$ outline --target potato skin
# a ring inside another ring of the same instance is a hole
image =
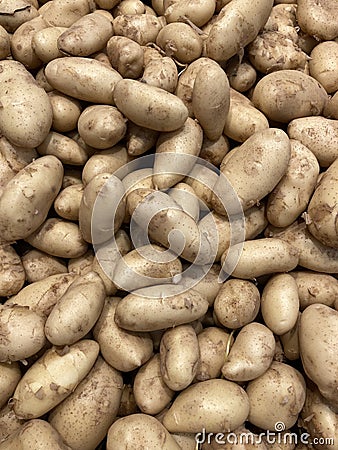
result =
[[[46,218],[50,208],[61,187],[63,172],[63,168],[61,163],[55,156],[45,156],[38,159],[25,167],[13,178],[9,181],[3,191],[0,201],[0,233],[3,240],[10,241],[26,238],[40,226]],[[15,203],[16,209],[12,208]]]
[[[36,250],[31,250],[22,256],[22,261],[24,269],[26,274],[26,278],[29,283],[33,283],[44,279],[57,274],[67,273],[67,267],[65,263],[61,260],[57,258],[51,256],[43,252]]]
[[[45,27],[35,32],[33,36],[32,35],[31,43],[34,54],[38,57],[41,62],[47,63],[54,59],[59,58],[64,56],[60,51],[57,46],[57,38],[68,28],[62,27]]]
[[[192,23],[199,27],[205,25],[212,17],[214,13],[215,9],[215,0],[184,0],[182,1],[164,1],[164,15],[168,23],[177,22],[184,16],[188,18]]]
[[[112,36],[107,43],[107,55],[112,66],[116,70],[120,73],[122,77],[127,78],[136,79],[140,77],[143,71],[144,59],[144,53],[141,46],[139,44],[128,37],[122,36]]]
[[[81,113],[82,109],[81,105],[79,101],[57,91],[50,91],[48,95],[53,111],[53,115],[52,128],[56,131],[61,133],[71,131],[76,128],[78,119]]]
[[[2,409],[10,398],[14,391],[18,383],[21,378],[21,372],[20,368],[19,363],[15,362],[7,363],[0,362],[0,409]],[[0,441],[1,443],[1,436]]]
[[[296,12],[297,21],[302,30],[303,31],[314,37],[318,40],[325,40],[325,41],[334,39],[338,34],[338,26],[336,21],[331,19],[337,17],[338,11],[337,1],[333,0],[327,0],[324,2],[319,4],[314,0],[299,0],[297,3],[298,6]]]
[[[84,188],[83,183],[69,186],[61,190],[59,194],[56,198],[54,202],[54,208],[57,214],[61,217],[67,220],[79,220],[79,210],[83,194]]]
[[[177,86],[178,79],[178,75],[177,66],[171,58],[167,57],[161,58],[154,58],[149,61],[145,66],[141,81],[147,84],[155,86],[163,89],[173,94]]]
[[[157,17],[149,14],[125,14],[118,16],[114,19],[113,24],[115,35],[120,36],[124,36],[129,38],[133,40],[142,46],[143,46],[150,42],[155,42],[157,36],[163,25],[161,20]]]
[[[22,287],[25,281],[25,270],[22,263],[21,259],[12,246],[8,245],[0,246],[0,297],[6,297],[17,294]]]
[[[77,165],[81,166],[87,162],[88,156],[86,150],[82,147],[73,139],[67,136],[57,132],[51,131],[46,137],[46,138],[37,148],[39,154],[43,156],[50,155],[56,156],[63,164]]]

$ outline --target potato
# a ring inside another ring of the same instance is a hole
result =
[[[338,26],[335,20],[331,19],[337,16],[338,10],[337,4],[335,0],[327,0],[322,4],[320,5],[313,0],[299,0],[297,3],[298,6],[296,12],[297,21],[301,29],[318,40],[331,40],[338,36]]]
[[[296,15],[296,6],[293,1],[276,0],[274,8],[273,6],[268,20],[264,26],[263,31],[275,31],[281,34],[292,41],[297,44],[299,37],[296,28],[297,24]]]
[[[206,268],[202,266],[198,266],[188,269],[183,272],[183,277],[179,284],[189,287],[187,288],[192,288],[198,292],[206,298],[210,306],[212,306],[217,295],[220,290],[222,285],[219,276],[221,268],[218,264],[213,264],[211,267],[207,266]]]
[[[31,366],[21,379],[14,393],[13,400],[13,407],[16,414],[19,418],[24,418],[28,419],[40,417],[49,411],[64,400],[76,387],[88,373],[94,364],[99,352],[99,345],[93,340],[84,339],[68,347],[62,348],[53,347],[45,352],[43,356]]]
[[[36,160],[22,169],[19,173],[8,182],[3,191],[0,201],[0,232],[3,240],[12,241],[25,238],[37,229],[45,220],[52,204],[60,189],[63,175],[63,168],[61,163],[55,156],[45,156]],[[13,209],[13,203],[18,207]]]
[[[156,39],[156,43],[165,53],[168,57],[172,57],[180,63],[183,64],[189,63],[195,60],[201,56],[203,43],[202,39],[196,31],[186,23],[178,22],[169,23],[162,28],[159,32]]]
[[[224,208],[220,201],[224,196],[225,182],[230,183],[238,197],[244,211],[255,205],[265,196],[270,193],[286,172],[290,158],[291,148],[289,140],[286,134],[282,130],[275,128],[269,128],[269,129],[255,133],[249,138],[239,147],[228,154],[230,156],[226,163],[222,166],[222,172],[226,179],[220,177],[214,188],[213,206],[216,212],[224,214]],[[242,170],[237,169],[242,166]]]
[[[335,408],[337,408],[337,393],[336,362],[334,356],[337,343],[338,312],[326,305],[314,304],[307,307],[301,315],[299,331],[299,340],[301,359],[306,375],[317,385],[320,392],[327,401]]]
[[[252,101],[256,107],[264,113],[268,119],[277,122],[287,123],[294,119],[304,117],[321,115],[327,101],[327,94],[323,86],[310,76],[297,70],[283,70],[268,74],[259,81],[256,85],[253,92]]]
[[[0,17],[0,25],[5,28],[7,32],[12,33],[22,24],[29,21],[38,16],[38,12],[36,7],[32,6],[31,2],[24,0],[6,0],[1,2]]]
[[[78,130],[81,137],[86,144],[97,149],[107,149],[118,143],[124,136],[127,129],[126,120],[118,110],[118,109],[113,106],[107,105],[94,105],[86,108],[81,114],[78,121]]]
[[[336,74],[338,67],[338,42],[332,41],[327,41],[319,44],[312,50],[310,57],[309,65],[310,75],[316,79],[325,88],[328,93],[335,93],[338,89],[338,78]]]
[[[61,437],[52,426],[45,421],[40,419],[34,419],[36,420],[31,420],[24,424],[6,439],[0,446],[0,450],[28,450],[32,448],[36,450],[42,450],[46,448],[52,448],[56,450],[72,450],[69,446],[65,445]]]
[[[16,295],[7,300],[5,304],[8,305],[18,305],[28,308],[32,311],[36,312],[45,316],[48,316],[53,307],[62,296],[70,285],[76,278],[76,274],[72,273],[68,274],[61,273],[59,274],[50,276],[39,281],[30,284],[25,287]]]
[[[115,297],[107,297],[103,310],[95,326],[93,331],[95,339],[99,344],[102,355],[109,365],[124,372],[129,372],[141,366],[153,356],[153,341],[148,333],[132,333],[121,328],[116,324],[114,320],[116,309],[122,299]]]
[[[52,344],[60,346],[70,345],[85,337],[92,328],[98,319],[103,308],[106,294],[103,283],[99,275],[94,272],[89,272],[88,274],[81,276],[76,280],[72,284],[67,290],[54,307],[48,317],[45,326],[45,333],[47,338]]]
[[[22,306],[16,305],[11,306],[7,305],[0,305],[0,327],[3,338],[2,337],[0,348],[0,362],[21,361],[33,355],[43,348],[46,342],[44,331],[44,326],[45,320],[43,316]]]
[[[0,411],[0,445],[5,440],[13,433],[17,431],[26,421],[21,419],[17,418],[13,410],[10,406],[6,405]]]
[[[109,429],[107,437],[107,450],[111,450],[115,449],[117,444],[119,449],[123,450],[140,448],[160,448],[163,450],[180,450],[179,446],[163,425],[154,417],[144,414],[132,414],[128,416],[118,419]]]
[[[238,329],[251,322],[256,318],[260,307],[260,294],[257,287],[251,281],[236,279],[226,280],[222,285],[214,303],[214,312],[219,322],[227,328],[234,329]]]
[[[75,167],[71,168],[65,168],[64,175],[62,183],[62,189],[63,189],[71,185],[80,184],[82,184],[82,177],[81,179],[82,172],[81,170]]]
[[[56,198],[54,202],[54,208],[57,214],[61,217],[68,220],[78,220],[79,216],[79,210],[83,194],[84,188],[83,183],[69,186],[61,190],[59,194]]]
[[[199,201],[192,187],[185,183],[183,182],[177,184],[169,190],[169,196],[187,213],[197,222],[199,219],[200,212]]]
[[[42,67],[37,73],[35,77],[38,86],[45,90],[46,93],[53,91],[53,87],[49,84],[46,78],[44,70],[44,67]]]
[[[88,56],[104,48],[106,44],[113,34],[114,32],[112,23],[113,17],[110,21],[108,15],[98,12],[88,14],[80,18],[75,22],[65,31],[61,34],[57,40],[57,45],[61,53],[72,56]]]
[[[125,79],[118,82],[114,90],[114,100],[118,108],[128,119],[140,126],[159,131],[173,131],[183,126],[188,116],[188,110],[180,99],[172,94],[154,86],[147,85],[135,80]]]
[[[31,44],[33,52],[32,57],[36,58],[40,67],[41,62],[46,63],[50,62],[54,59],[59,58],[64,56],[60,51],[57,45],[57,41],[60,35],[69,28],[63,27],[44,27],[34,33],[31,39]]]
[[[107,54],[112,67],[120,73],[122,77],[127,78],[136,79],[142,76],[144,59],[142,47],[136,41],[124,36],[113,36],[108,40],[106,48]]]
[[[80,116],[82,109],[80,102],[77,100],[61,93],[57,91],[53,91],[48,93],[48,95],[52,108],[53,115],[52,128],[56,131],[61,133],[71,131],[76,128],[78,119]]]
[[[36,250],[31,250],[22,256],[22,264],[25,270],[26,278],[29,283],[33,283],[44,279],[57,274],[67,273],[67,267],[65,263],[61,260],[57,258],[51,256],[43,252]]]
[[[100,356],[91,370],[71,395],[53,410],[49,417],[49,422],[58,432],[67,444],[74,450],[91,450],[97,447],[106,435],[109,428],[112,424],[117,414],[122,394],[123,382],[121,374],[116,370],[110,367]],[[83,420],[79,423],[76,412],[83,415]]]
[[[145,13],[145,5],[139,0],[122,0],[114,9],[113,13],[115,18],[119,15],[126,14],[141,14]]]
[[[215,1],[211,0],[201,0],[187,1],[189,0],[180,1],[174,0],[176,1],[164,1],[164,15],[168,23],[179,22],[183,16],[195,25],[200,27],[206,24],[212,17],[214,13],[215,9]]]
[[[96,0],[96,2],[95,3],[101,8],[105,10],[110,10],[116,6],[120,1],[121,0]]]
[[[0,409],[5,405],[12,395],[18,383],[21,378],[21,372],[20,368],[19,363],[15,362],[6,363],[2,362],[0,364],[0,388],[1,386],[0,395]]]
[[[184,180],[194,191],[199,200],[200,210],[204,211],[208,211],[213,208],[211,203],[213,195],[213,189],[218,179],[217,173],[209,166],[205,165],[201,162],[202,163],[197,162]],[[201,221],[204,219],[202,217]]]
[[[56,3],[51,3],[48,8],[44,9],[42,15],[45,21],[51,26],[65,27],[69,27],[79,19],[84,16],[90,13],[93,5],[90,1],[86,0],[60,0]]]
[[[2,107],[0,111],[0,131],[11,143],[20,147],[29,148],[33,148],[40,144],[45,138],[48,133],[52,123],[52,109],[47,94],[36,82],[31,74],[26,70],[22,64],[16,61],[8,60],[4,60],[0,62],[0,100]]]
[[[230,103],[230,88],[228,79],[226,74],[218,64],[202,67],[196,76],[192,96],[192,106],[194,115],[202,127],[205,135],[208,139],[213,140],[219,139],[223,132],[226,121]]]
[[[338,119],[338,93],[336,93],[331,97],[330,97],[324,109],[323,114],[325,117],[334,119]]]
[[[164,58],[150,60],[145,66],[141,81],[147,84],[161,88],[171,93],[175,91],[178,81],[178,74],[177,67],[175,63],[171,58],[167,57],[162,57]]]
[[[22,287],[25,281],[25,270],[21,259],[12,246],[8,245],[0,246],[0,297],[6,297],[17,294]]]
[[[73,273],[82,276],[88,274],[88,273],[93,271],[92,267],[93,265],[94,257],[95,257],[93,249],[90,248],[85,254],[77,258],[75,258],[69,259],[68,264],[68,269],[69,273]]]
[[[215,166],[219,166],[224,157],[228,152],[230,150],[230,146],[229,141],[225,135],[221,135],[219,139],[215,140],[210,140],[204,136],[201,150],[199,156],[203,159],[209,162]]]
[[[263,238],[261,239],[245,241],[242,253],[240,256],[234,271],[232,272],[232,276],[238,278],[253,279],[262,275],[280,272],[287,272],[292,270],[298,265],[299,257],[298,248],[285,241],[280,238]],[[226,251],[222,258],[222,265],[226,257]],[[237,244],[238,248],[242,244]]]
[[[299,311],[297,321],[295,325],[291,330],[284,334],[280,336],[280,340],[283,347],[285,357],[289,360],[296,360],[300,358],[299,339],[299,326],[301,313]]]
[[[306,117],[304,118],[295,119],[289,123],[287,131],[290,138],[297,140],[310,149],[317,159],[321,167],[329,167],[338,157],[338,152],[337,148],[338,144],[338,125],[336,120],[332,120],[322,117]]]
[[[337,279],[330,275],[323,273],[319,273],[303,271],[294,271],[290,272],[297,284],[301,311],[313,303],[320,303],[329,306],[333,306],[336,298],[338,298],[338,283]]]
[[[308,205],[307,215],[308,229],[313,236],[323,244],[338,249],[338,220],[336,207],[338,199],[337,198],[338,162],[338,157],[325,172],[321,178]]]
[[[202,317],[206,312],[208,308],[208,302],[203,296],[193,289],[181,292],[181,287],[176,285],[161,285],[141,289],[129,294],[121,300],[117,307],[115,315],[115,321],[118,326],[127,330],[134,331],[153,331],[193,322],[193,321]]]
[[[203,132],[201,126],[191,118],[187,118],[182,128],[178,130],[166,133],[162,133],[157,141],[155,159],[153,171],[153,183],[157,189],[166,189],[173,186],[184,179],[184,178],[191,170],[196,162],[196,158],[199,154],[202,146],[203,138]]]
[[[217,19],[211,28],[210,32],[206,40],[206,53],[208,57],[220,61],[227,61],[233,56],[241,51],[244,47],[255,39],[261,29],[267,21],[273,5],[273,1],[269,0],[256,0],[254,3],[247,0],[236,0],[235,2],[231,2],[223,7],[219,14]],[[245,22],[242,17],[251,18]]]
[[[221,379],[213,379],[194,384],[180,393],[176,398],[173,404],[165,415],[163,421],[164,426],[171,432],[182,432],[197,433],[204,429],[208,432],[212,432],[216,433],[224,431],[231,431],[242,425],[247,418],[249,413],[249,403],[247,395],[241,387],[233,382]],[[200,414],[195,414],[197,410]]]
[[[285,429],[291,428],[296,422],[305,400],[305,382],[301,373],[292,367],[286,364],[274,361],[266,372],[262,375],[254,380],[249,382],[246,390],[250,404],[250,412],[248,418],[250,423],[263,429],[275,431],[275,424],[281,422],[285,425]]]
[[[139,369],[134,379],[133,390],[137,405],[142,413],[153,415],[157,414],[165,408],[170,402],[174,395],[174,391],[169,388],[164,381],[160,368],[160,355],[157,353]]]
[[[231,88],[232,88],[239,92],[245,92],[249,90],[254,85],[256,81],[257,75],[255,68],[251,65],[249,61],[244,60],[240,64],[236,64],[235,68],[230,68],[226,70]]]
[[[79,145],[76,141],[60,133],[54,132],[56,131],[51,131],[46,137],[46,138],[37,148],[38,153],[43,156],[49,155],[53,155],[57,157],[63,164],[78,165],[84,165],[88,159],[88,155],[85,149]]]
[[[163,23],[160,18],[154,16],[149,14],[124,14],[118,16],[114,19],[113,24],[115,35],[120,36],[124,36],[129,38],[141,45],[145,45],[152,42],[156,42],[156,38],[163,25]]]
[[[124,190],[123,184],[116,176],[104,173],[94,177],[84,189],[79,211],[79,226],[83,237],[86,242],[97,244],[101,244],[111,239],[120,227],[122,223],[125,213],[125,201],[123,200]]]
[[[82,57],[66,57],[53,60],[48,63],[45,69],[45,75],[47,80],[53,88],[65,94],[80,100],[96,103],[114,105],[114,101],[113,96],[114,88],[117,83],[122,77],[117,71],[96,60]]]
[[[278,274],[271,277],[268,281],[263,290],[261,300],[261,311],[265,323],[275,334],[280,335],[287,333],[295,326],[298,317],[299,305],[299,301],[297,283],[291,275],[287,274]]]

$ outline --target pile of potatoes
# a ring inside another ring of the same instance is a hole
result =
[[[0,5],[0,450],[141,450],[248,450],[338,449],[338,0],[50,0],[1,0]],[[298,435],[298,441],[257,439],[267,431]],[[226,442],[228,436],[251,435],[252,444]],[[299,440],[306,432],[307,442]]]

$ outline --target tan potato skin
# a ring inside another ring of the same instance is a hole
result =
[[[56,131],[61,133],[71,131],[76,128],[78,119],[81,113],[82,109],[81,105],[79,101],[75,99],[65,95],[57,91],[53,91],[48,94],[53,112],[52,128]]]
[[[109,39],[106,47],[109,60],[113,68],[119,72],[123,78],[137,79],[142,75],[144,63],[144,53],[142,48],[139,44],[128,37],[122,36],[114,36]]]
[[[177,22],[180,20],[180,17],[184,16],[188,18],[192,23],[199,27],[205,25],[212,17],[214,13],[215,9],[215,0],[184,0],[182,1],[164,1],[164,15],[168,23]]]
[[[21,370],[18,362],[5,363],[1,362],[0,365],[0,408],[3,408],[13,393],[18,383],[21,378]]]
[[[298,23],[302,30],[317,39],[322,40],[331,40],[338,36],[338,26],[336,22],[333,18],[337,17],[338,11],[337,1],[333,0],[328,0],[323,3],[319,4],[314,0],[300,0],[296,3],[298,4],[296,15]]]
[[[312,51],[310,56],[309,67],[310,75],[320,82],[329,94],[334,94],[338,89],[338,81],[336,75],[338,68],[338,42],[332,41],[324,42],[317,45]]]
[[[25,281],[26,276],[24,267],[22,263],[22,260],[16,252],[13,247],[9,245],[5,245],[0,247],[0,297],[6,297],[17,294],[22,287]]]
[[[44,279],[57,274],[67,273],[68,272],[66,264],[60,259],[51,256],[43,252],[36,250],[31,250],[22,256],[22,263],[26,274],[26,278],[29,283],[33,283]]]
[[[54,206],[55,210],[59,216],[65,219],[70,220],[78,220],[79,216],[79,210],[83,194],[84,188],[83,183],[80,184],[72,185],[62,189],[57,197],[54,202]]]
[[[42,15],[45,21],[51,26],[58,26],[69,27],[75,22],[82,17],[90,13],[92,4],[87,0],[62,0],[58,2],[50,4],[48,7],[43,10]]]
[[[145,66],[141,81],[146,83],[163,89],[168,92],[173,93],[177,87],[178,79],[178,75],[177,66],[171,58],[167,57],[159,58],[160,59],[155,58],[149,61]]]
[[[179,98],[168,92],[154,86],[147,85],[136,80],[125,79],[118,82],[114,90],[114,100],[119,110],[129,119],[138,125],[158,131],[173,131],[183,126],[188,116],[188,110]]]
[[[121,375],[118,371],[110,367],[100,356],[91,370],[69,397],[53,410],[48,419],[50,424],[56,429],[66,443],[74,450],[91,450],[97,447],[99,443],[103,440],[115,418],[118,410],[122,394],[123,384],[123,380]],[[80,422],[78,420],[78,415],[82,415],[85,410],[86,414]]]
[[[38,153],[43,156],[50,155],[56,156],[63,164],[77,165],[81,166],[85,164],[88,158],[88,154],[84,148],[79,145],[76,141],[60,133],[54,132],[56,131],[51,131],[46,138],[37,148]]]
[[[150,42],[155,42],[157,36],[163,25],[160,19],[149,14],[125,14],[118,16],[114,19],[113,24],[115,35],[128,37],[143,46]]]
[[[7,405],[0,410],[0,447],[3,441],[8,439],[7,438],[18,430],[26,421],[22,419],[18,419],[15,414],[13,410]],[[6,440],[6,444],[8,443]]]
[[[54,156],[46,156],[37,159],[33,162],[25,167],[14,177],[9,181],[3,191],[0,201],[0,233],[3,240],[10,241],[26,238],[40,226],[45,220],[51,206],[61,187],[63,172],[63,168],[61,162]],[[11,208],[13,204],[17,205],[15,209]]]
[[[38,59],[45,63],[47,63],[54,59],[59,58],[64,56],[60,51],[57,45],[57,38],[68,28],[62,27],[47,27],[35,32],[32,37],[31,44],[35,54]]]
[[[20,25],[38,16],[38,12],[36,7],[30,7],[30,2],[23,0],[6,0],[1,3],[0,18],[0,23],[9,33],[13,33]]]

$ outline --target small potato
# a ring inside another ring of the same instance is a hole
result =
[[[88,159],[88,155],[85,149],[79,145],[76,141],[60,133],[54,132],[56,131],[51,131],[46,138],[37,148],[38,153],[43,156],[49,155],[53,155],[57,157],[63,164],[76,165],[84,165]]]
[[[15,362],[7,363],[1,362],[0,365],[0,410],[5,405],[12,395],[18,383],[21,378],[21,372],[20,368],[19,363]],[[0,440],[1,443],[1,437]]]
[[[183,182],[177,184],[172,188],[168,192],[170,197],[187,213],[197,222],[199,218],[200,213],[199,200],[196,195],[193,189],[194,188]]]
[[[222,367],[222,374],[224,378],[232,381],[241,382],[255,379],[265,373],[271,365],[275,352],[275,341],[273,333],[270,329],[259,323],[255,322],[251,322],[243,327],[238,334]]]
[[[314,303],[324,304],[332,307],[335,301],[338,297],[338,280],[332,276],[323,273],[319,273],[302,271],[293,271],[289,273],[291,274],[297,283],[300,305],[300,309],[303,310],[308,306]]]
[[[249,412],[249,402],[247,394],[240,386],[233,382],[221,379],[214,379],[196,383],[183,391],[177,396],[173,404],[165,415],[163,421],[164,426],[171,432],[180,432],[199,433],[203,428],[208,432],[213,432],[215,433],[232,431],[244,423],[248,416]]]
[[[204,135],[201,151],[199,156],[218,168],[223,159],[230,149],[229,141],[225,135],[221,135],[218,140],[210,140]]]
[[[328,118],[334,119],[338,119],[338,92],[337,92],[331,97],[330,97],[327,103],[325,109],[324,107],[323,115]]]
[[[175,22],[173,23],[169,23],[162,28],[159,32],[156,39],[156,43],[165,53],[168,57],[172,57],[180,63],[183,64],[189,63],[197,59],[201,56],[203,43],[202,39],[194,29],[185,23],[181,22]]]
[[[114,100],[119,110],[129,119],[138,125],[158,131],[173,131],[183,126],[188,116],[188,111],[181,100],[172,94],[154,86],[148,85],[135,80],[125,79],[118,82],[114,90]]]
[[[64,400],[76,387],[89,372],[94,364],[99,352],[99,346],[95,341],[84,339],[68,347],[62,348],[53,347],[45,352],[43,356],[28,369],[18,384],[13,397],[13,407],[16,414],[19,418],[24,418],[28,419],[42,416]]]
[[[78,130],[81,137],[87,145],[97,149],[107,149],[118,143],[124,136],[127,129],[126,120],[120,112],[114,106],[104,105],[94,105],[86,108],[81,114],[78,121]]]
[[[52,128],[56,131],[61,133],[71,131],[75,129],[82,110],[80,102],[77,100],[61,93],[57,91],[48,92],[48,96],[52,107],[53,115]]]
[[[4,27],[9,33],[12,33],[22,24],[29,21],[38,16],[38,12],[36,7],[32,6],[31,2],[24,0],[6,0],[1,2],[0,17],[0,25]]]
[[[200,358],[197,365],[197,369],[195,377],[195,381],[204,381],[215,378],[219,378],[221,374],[221,369],[224,363],[227,347],[232,340],[229,334],[223,329],[216,327],[207,327],[197,335],[200,352]]]
[[[229,81],[230,86],[234,89],[239,92],[245,92],[249,90],[256,83],[257,74],[255,69],[248,61],[244,60],[240,64],[236,64],[236,68],[227,69],[227,73]]]
[[[46,343],[46,339],[43,331],[45,320],[43,316],[22,306],[16,305],[11,306],[7,305],[0,305],[0,327],[3,337],[0,347],[0,362],[7,362],[24,360],[41,350]]]
[[[98,11],[84,16],[79,19],[75,22],[57,38],[57,45],[61,53],[72,56],[88,56],[104,48],[106,44],[113,34],[114,32],[112,23],[113,17],[109,21],[108,12],[106,17],[106,15]]]
[[[338,312],[329,306],[318,304],[314,304],[309,306],[302,312],[299,329],[299,340],[301,359],[306,375],[317,385],[320,392],[327,401],[336,409],[338,404],[337,401],[337,386],[335,352],[337,345]]]
[[[320,169],[316,158],[312,152],[299,141],[290,139],[291,149],[291,155],[286,173],[276,187],[269,195],[266,212],[269,223],[277,227],[284,227],[292,224],[307,207],[316,185]]]
[[[214,13],[215,9],[215,0],[197,0],[191,1],[187,0],[179,1],[170,1],[166,0],[164,3],[164,15],[168,23],[179,22],[183,16],[191,22],[198,27],[205,25],[212,17]]]
[[[24,284],[26,275],[24,265],[23,267],[23,262],[12,246],[8,245],[0,246],[0,297],[6,297],[17,294],[20,290]]]
[[[267,75],[260,80],[255,87],[253,92],[252,101],[256,107],[264,113],[268,119],[278,122],[287,123],[296,118],[321,115],[327,101],[327,94],[324,88],[314,79],[306,74],[296,70],[281,70]]]
[[[57,214],[61,217],[67,220],[78,220],[79,216],[79,210],[83,194],[84,188],[83,183],[69,186],[61,190],[54,202],[54,208]]]
[[[0,233],[3,240],[12,241],[25,238],[35,231],[45,220],[49,210],[61,187],[63,172],[63,168],[61,162],[54,156],[46,156],[37,159],[33,162],[25,167],[14,177],[8,182],[3,191],[0,201]],[[14,203],[17,208],[12,208]]]
[[[279,272],[287,272],[293,269],[298,265],[299,257],[298,248],[285,241],[280,238],[263,238],[261,239],[245,241],[243,250],[235,269],[232,274],[233,277],[248,279],[253,279],[261,275]],[[226,256],[226,252],[222,257],[222,264]]]
[[[314,37],[318,40],[331,40],[338,36],[338,24],[331,18],[337,17],[338,11],[338,6],[336,0],[326,0],[323,4],[319,4],[314,0],[298,0],[296,14],[298,24],[303,31]]]
[[[0,447],[2,442],[6,440],[11,434],[16,432],[26,421],[21,419],[17,418],[12,408],[7,405],[0,410]]]
[[[296,422],[305,400],[305,382],[301,373],[289,365],[274,361],[266,372],[262,375],[249,383],[246,390],[250,404],[250,412],[247,420],[254,425],[266,430],[270,430],[275,431],[275,424],[281,422],[285,425],[285,429],[291,428]]]
[[[177,86],[178,78],[178,74],[177,67],[175,63],[171,58],[167,57],[162,57],[164,58],[150,60],[145,66],[141,81],[147,84],[161,88],[168,92],[173,93]]]
[[[25,287],[16,295],[7,300],[5,304],[8,305],[20,305],[25,307],[44,316],[48,316],[53,307],[62,296],[70,285],[77,277],[75,273],[67,274],[60,273],[62,274],[53,275],[36,282],[32,283]]]
[[[299,311],[297,321],[295,325],[291,330],[284,334],[280,336],[280,340],[283,347],[284,354],[287,359],[291,361],[297,360],[300,358],[299,337],[299,327],[301,314]]]
[[[68,269],[69,273],[73,273],[78,275],[81,276],[88,274],[88,273],[93,271],[92,266],[93,266],[94,256],[95,258],[93,249],[90,248],[85,254],[77,258],[75,258],[69,259],[68,264]]]
[[[224,327],[231,329],[238,329],[254,321],[258,313],[260,306],[260,294],[257,287],[251,281],[236,279],[231,279],[222,284],[221,288],[215,300],[214,309],[217,319]]]
[[[62,189],[63,189],[69,186],[77,184],[82,184],[82,177],[81,179],[82,172],[80,169],[74,168],[66,168],[65,170],[63,179],[62,184]]]
[[[112,424],[117,414],[122,394],[123,384],[123,380],[121,374],[116,370],[111,367],[100,357],[99,357],[91,370],[71,395],[53,410],[48,419],[50,424],[56,429],[67,445],[74,450],[91,450],[97,447],[106,435],[109,428]],[[81,422],[78,421],[78,416],[76,412],[82,416]]]
[[[276,334],[280,335],[284,334],[291,330],[295,325],[298,317],[299,305],[299,301],[297,284],[292,276],[288,274],[278,274],[271,277],[263,289],[261,300],[261,310],[265,324]]]
[[[64,56],[60,51],[57,45],[57,41],[59,37],[68,28],[62,27],[47,27],[35,32],[31,40],[32,49],[34,50],[36,57],[44,63],[48,63],[54,59],[59,58]]]
[[[202,127],[206,137],[211,140],[216,140],[221,137],[226,122],[230,104],[230,88],[228,79],[226,74],[218,64],[202,67],[196,76],[192,96],[192,107],[194,115]]]
[[[17,431],[12,434],[2,443],[0,445],[0,450],[28,450],[33,448],[36,450],[43,450],[47,448],[53,448],[53,450],[71,450],[71,448],[65,444],[61,437],[53,427],[46,421],[39,419],[30,420],[17,429]]]
[[[88,245],[83,239],[78,225],[72,222],[56,218],[52,218],[46,220],[41,227],[27,237],[26,241],[35,248],[53,256],[64,258],[73,258],[81,256],[87,251]]]
[[[156,354],[139,369],[135,377],[133,387],[133,391],[136,403],[139,408],[143,413],[153,415],[160,413],[170,402],[174,396],[175,392],[168,387],[163,378],[160,367],[160,354]]]
[[[7,58],[10,54],[10,37],[5,28],[1,25],[0,26],[0,58],[1,60]]]
[[[80,100],[96,103],[114,105],[113,95],[115,86],[122,77],[117,71],[94,59],[79,57],[66,57],[53,60],[48,63],[45,69],[45,75],[48,82],[55,89],[65,94]]]
[[[22,256],[22,263],[25,270],[26,278],[29,283],[33,283],[44,279],[50,276],[58,274],[67,273],[67,267],[65,263],[61,260],[57,258],[51,256],[43,252],[36,250],[31,250]]]
[[[236,54],[240,52],[244,47],[255,39],[261,29],[267,21],[273,5],[273,1],[269,0],[259,0],[252,2],[249,0],[239,0],[229,3],[223,7],[217,19],[211,28],[210,32],[206,40],[206,55],[211,58],[217,61],[226,61]],[[242,20],[244,16],[249,20]]]
[[[108,40],[106,49],[109,60],[113,68],[119,72],[123,78],[127,78],[136,79],[140,77],[143,71],[144,59],[142,47],[136,42],[128,37],[122,36],[113,36]]]
[[[199,200],[200,209],[206,211],[213,209],[211,201],[213,196],[213,190],[215,185],[218,180],[218,176],[216,172],[206,165],[196,163],[191,170],[188,175],[184,180],[194,191]],[[201,229],[203,217],[199,223]]]
[[[114,320],[116,309],[122,299],[115,297],[107,297],[101,314],[93,330],[94,337],[99,344],[102,355],[109,365],[123,372],[129,372],[141,366],[149,360],[153,354],[153,341],[148,333],[132,333],[121,328],[116,324]]]
[[[113,13],[115,18],[119,15],[126,14],[144,14],[145,12],[145,5],[139,0],[122,0],[114,9]]]
[[[337,208],[338,200],[337,192],[338,170],[338,157],[325,172],[321,178],[309,203],[307,213],[308,231],[324,245],[338,249],[338,212]]]
[[[142,154],[146,152],[156,145],[157,140],[159,135],[159,132],[155,130],[151,130],[137,125],[130,121],[128,121],[126,139],[127,137],[127,146],[128,154],[132,156],[137,156]]]
[[[37,83],[33,77],[25,68],[21,63],[11,60],[4,60],[0,62],[0,101],[2,106],[0,110],[0,132],[13,144],[25,148],[33,148],[39,145],[46,137],[50,129],[52,122],[52,109],[47,94]]]
[[[191,325],[180,325],[165,332],[162,337],[160,347],[160,363],[163,380],[168,387],[175,391],[181,391],[191,384],[197,372],[197,367],[200,355],[198,340],[195,331]]]
[[[128,37],[142,46],[155,41],[157,36],[159,32],[163,26],[162,22],[159,18],[149,14],[124,14],[118,16],[114,19],[113,24],[115,35]]]
[[[293,120],[288,126],[287,132],[290,138],[298,140],[310,150],[316,157],[321,167],[329,167],[338,157],[338,124],[337,120],[332,120],[322,117],[306,117]]]
[[[45,90],[46,93],[53,91],[53,87],[49,84],[46,78],[44,70],[44,67],[42,67],[37,73],[35,77],[38,86]]]
[[[338,78],[337,74],[338,66],[338,42],[332,41],[327,41],[319,44],[312,50],[310,57],[309,65],[310,75],[316,79],[326,89],[327,93],[335,93],[338,89]]]
[[[90,13],[92,4],[87,0],[60,0],[56,3],[51,3],[48,7],[43,10],[42,16],[47,23],[51,26],[56,26],[69,27],[79,19],[84,16]]]
[[[142,414],[138,413],[123,417],[114,422],[108,432],[106,450],[114,450],[117,445],[120,450],[123,450],[141,448],[160,448],[163,450],[180,450],[180,447],[162,424],[156,418],[146,414]]]
[[[203,296],[193,289],[187,291],[181,292],[181,287],[176,285],[162,285],[158,286],[153,286],[134,291],[123,298],[117,307],[115,315],[115,322],[122,328],[132,331],[153,331],[189,323],[204,316],[208,308],[208,302]]]
[[[48,317],[45,326],[45,333],[47,338],[52,344],[60,346],[71,345],[84,337],[92,328],[98,319],[103,308],[105,297],[105,291],[103,283],[99,275],[94,272],[89,272],[88,274],[81,276],[76,280],[72,284],[54,307]]]

